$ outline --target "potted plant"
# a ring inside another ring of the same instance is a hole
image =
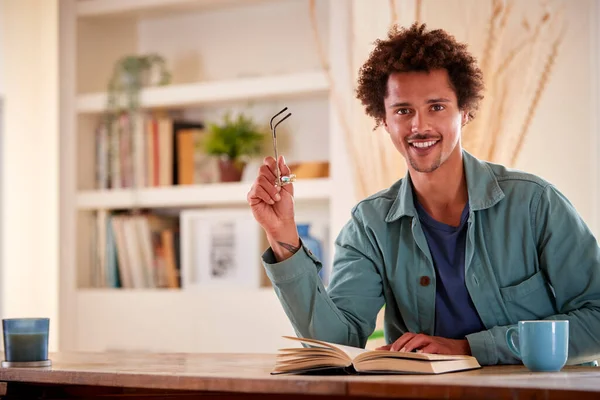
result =
[[[131,55],[125,56],[118,60],[114,67],[113,72],[108,84],[107,93],[107,101],[105,113],[106,125],[109,133],[111,133],[112,127],[112,123],[122,112],[126,112],[132,115],[137,112],[140,106],[140,91],[144,86],[155,85],[166,85],[170,83],[171,75],[166,67],[166,63],[163,57],[152,53],[144,55]],[[133,129],[133,124],[134,118],[129,118],[130,129]],[[157,79],[152,80],[153,75],[157,75]]]
[[[245,166],[248,158],[260,154],[265,136],[265,131],[259,128],[251,118],[241,113],[234,119],[228,111],[225,115],[221,124],[208,124],[208,133],[204,139],[203,144],[203,148],[206,153],[218,157],[220,174],[222,182],[233,182],[240,181]]]

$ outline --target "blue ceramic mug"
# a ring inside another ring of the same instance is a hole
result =
[[[529,370],[537,372],[551,372],[560,371],[566,363],[568,356],[569,332],[569,320],[544,320],[542,321],[519,321],[518,327],[510,327],[506,333],[506,340],[509,348],[523,363]],[[514,340],[516,334],[518,337],[519,346],[515,345]]]

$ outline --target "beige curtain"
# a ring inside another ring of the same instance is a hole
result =
[[[565,28],[563,17],[564,0],[536,0],[517,2],[513,0],[378,0],[374,1],[352,0],[352,63],[350,67],[355,85],[359,68],[371,52],[375,38],[384,38],[393,22],[408,26],[416,20],[427,23],[429,29],[444,28],[460,41],[467,42],[471,51],[478,59],[486,84],[485,98],[475,119],[463,131],[463,147],[477,157],[509,166],[514,165],[527,135],[528,129],[552,72],[552,68],[558,55]],[[358,200],[389,186],[407,173],[405,161],[397,151],[383,128],[373,131],[374,123],[365,113],[359,101],[353,98],[351,114],[343,119],[350,122],[345,126],[348,148],[352,159]]]

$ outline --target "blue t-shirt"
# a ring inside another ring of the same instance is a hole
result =
[[[434,335],[454,339],[464,339],[466,335],[484,330],[485,328],[476,310],[465,285],[465,250],[469,207],[468,202],[463,211],[459,226],[455,227],[434,220],[415,199],[417,210],[430,251],[436,271],[435,331]]]

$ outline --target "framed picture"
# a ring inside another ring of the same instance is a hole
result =
[[[261,228],[253,217],[250,210],[228,209],[203,209],[201,210],[183,210],[180,215],[182,266],[182,288],[192,288],[202,286],[239,286],[257,288],[261,285],[262,268],[260,247],[262,234]]]

